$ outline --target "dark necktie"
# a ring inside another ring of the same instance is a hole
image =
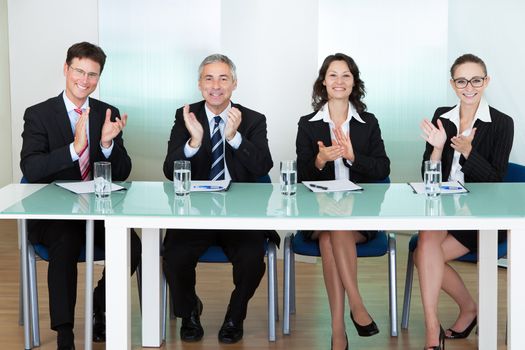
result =
[[[89,142],[84,149],[80,152],[79,157],[79,164],[82,181],[86,181],[90,180],[91,170],[90,164],[89,149]],[[82,115],[82,109],[75,109],[75,111],[79,116]]]
[[[224,166],[224,152],[223,141],[219,127],[221,120],[220,116],[215,116],[214,118],[215,122],[211,137],[212,153],[212,162],[210,174],[210,180],[224,180],[224,175],[225,171]]]

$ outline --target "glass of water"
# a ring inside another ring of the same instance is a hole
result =
[[[441,169],[441,161],[427,160],[424,164],[424,177],[425,191],[428,196],[439,196],[441,191],[442,174]]]
[[[297,181],[297,169],[295,160],[286,160],[280,162],[280,181],[281,193],[284,195],[293,195],[296,193]]]
[[[184,196],[190,194],[191,184],[191,165],[190,161],[183,160],[174,161],[174,170],[173,177],[174,191],[177,196]]]
[[[111,172],[111,163],[106,161],[99,162],[94,162],[94,184],[95,196],[98,198],[105,198],[110,196],[111,190],[111,181],[112,177]]]

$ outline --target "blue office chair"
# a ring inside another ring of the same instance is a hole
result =
[[[279,320],[278,310],[278,292],[277,275],[276,252],[276,244],[268,240],[265,244],[268,266],[267,265],[268,293],[268,337],[269,341],[276,341],[275,324]],[[216,263],[227,263],[230,261],[220,246],[211,246],[199,257],[199,262]],[[166,340],[166,320],[167,298],[168,292],[166,279],[163,278],[162,298],[163,321],[163,339]],[[272,183],[268,174],[259,178],[257,182],[260,183]],[[175,317],[172,311],[172,307],[170,307],[170,319],[176,318]]]
[[[403,306],[402,319],[401,325],[402,329],[408,329],[412,287],[413,283],[414,266],[413,253],[417,247],[418,235],[413,235],[409,242],[409,252],[408,256],[405,286]],[[509,163],[506,175],[503,180],[503,182],[525,182],[525,166],[514,163]],[[477,263],[478,259],[477,253],[470,252],[456,259],[457,261]],[[507,240],[498,244],[498,258],[504,257],[507,253]]]
[[[28,277],[29,281],[22,281],[22,274],[20,268],[20,281],[23,282],[19,284],[20,290],[19,305],[19,324],[29,328],[32,336],[32,341],[33,347],[40,347],[39,316],[38,291],[37,281],[36,264],[37,260],[49,261],[49,251],[43,244],[32,244],[28,239],[27,243],[28,251]],[[105,261],[105,254],[104,250],[94,245],[93,258],[94,261]],[[27,283],[29,292],[29,305],[24,305],[22,295],[22,283]],[[24,308],[28,308],[30,312],[30,325],[24,325],[22,316]],[[78,262],[86,262],[86,247],[83,246],[79,257]],[[139,288],[139,299],[141,290],[140,285],[141,279],[137,268],[137,280]],[[93,267],[87,267],[85,272],[93,274]],[[28,183],[27,179],[23,177],[20,183]],[[85,297],[92,297],[92,295],[88,295]],[[19,258],[22,259],[21,253]],[[22,266],[21,261],[19,266]]]
[[[295,294],[295,254],[318,257],[321,256],[318,242],[306,239],[304,234],[299,230],[296,234],[290,233],[286,236],[284,243],[284,287],[283,334],[290,334],[290,314],[295,314],[296,309]],[[397,319],[397,294],[396,271],[396,242],[394,233],[388,234],[381,230],[374,239],[366,243],[357,245],[357,257],[374,257],[383,256],[388,253],[389,277],[389,305],[391,336],[398,336]],[[390,183],[389,177],[387,178],[380,183]]]

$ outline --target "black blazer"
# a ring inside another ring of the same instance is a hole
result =
[[[350,137],[354,151],[355,159],[350,169],[350,180],[354,182],[373,182],[385,179],[390,173],[390,161],[386,153],[377,119],[373,114],[361,111],[360,116],[366,123],[361,123],[354,118],[350,119]],[[316,113],[316,111],[299,119],[296,142],[297,163],[298,171],[298,181],[327,180],[335,180],[335,173],[334,162],[327,162],[322,171],[315,167],[315,160],[319,151],[317,142],[322,141],[325,146],[332,146],[332,141],[330,135],[329,125],[321,120],[311,122],[309,121]]]
[[[74,140],[74,136],[63,99],[62,93],[55,97],[26,109],[24,116],[24,127],[22,135],[23,141],[20,165],[24,177],[31,183],[48,183],[58,180],[81,180],[81,176],[78,161],[72,162],[69,146]],[[112,180],[123,181],[129,176],[131,169],[131,160],[124,146],[121,133],[113,139],[114,145],[110,158],[106,159],[103,154],[100,147],[101,130],[104,122],[107,107],[112,110],[112,121],[120,115],[118,109],[110,105],[90,97],[89,103],[90,107],[89,123],[90,161],[93,169],[93,163],[97,161],[109,161],[112,165]]]
[[[242,112],[242,120],[238,130],[242,137],[242,142],[236,151],[225,141],[225,159],[227,167],[233,182],[257,182],[258,177],[268,174],[273,164],[268,144],[267,135],[266,119],[264,115],[238,104],[231,104]],[[166,156],[163,167],[164,174],[169,180],[173,180],[173,168],[175,160],[190,160],[193,180],[209,180],[212,160],[209,124],[205,109],[205,100],[190,105],[190,112],[193,112],[203,128],[204,134],[201,147],[195,155],[189,159],[184,156],[184,146],[190,138],[190,134],[186,128],[183,117],[183,109],[179,108],[176,112],[174,125],[172,128]]]
[[[477,119],[473,125],[477,129],[472,142],[472,150],[467,160],[462,154],[459,161],[465,176],[465,182],[501,182],[506,174],[508,163],[513,141],[514,128],[512,118],[494,108],[489,107],[490,116],[492,121],[489,123]],[[440,107],[435,111],[432,123],[437,126],[437,120],[440,119],[447,135],[447,141],[444,146],[441,162],[442,162],[442,169],[443,181],[448,181],[452,165],[454,150],[451,146],[450,139],[457,135],[458,131],[454,123],[448,119],[440,117],[455,107]],[[434,147],[427,142],[421,169],[422,176],[424,172],[424,161],[429,159]]]

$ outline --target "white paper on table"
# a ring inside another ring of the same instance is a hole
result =
[[[440,194],[455,194],[468,193],[469,191],[464,185],[457,181],[449,181],[447,182],[442,182],[440,189]],[[412,188],[414,193],[419,194],[426,194],[425,188],[425,184],[422,182],[409,182],[408,185]]]
[[[90,181],[68,182],[60,182],[55,183],[56,185],[77,194],[95,193],[94,186],[94,180]],[[116,184],[112,183],[111,186],[111,192],[122,190],[126,190],[126,188]]]
[[[199,180],[197,181],[191,180],[191,192],[213,192],[228,191],[231,181],[229,180],[203,181]]]
[[[332,192],[353,191],[360,191],[364,189],[347,179],[343,179],[341,180],[316,181],[304,181],[302,182],[307,188],[313,192]]]

